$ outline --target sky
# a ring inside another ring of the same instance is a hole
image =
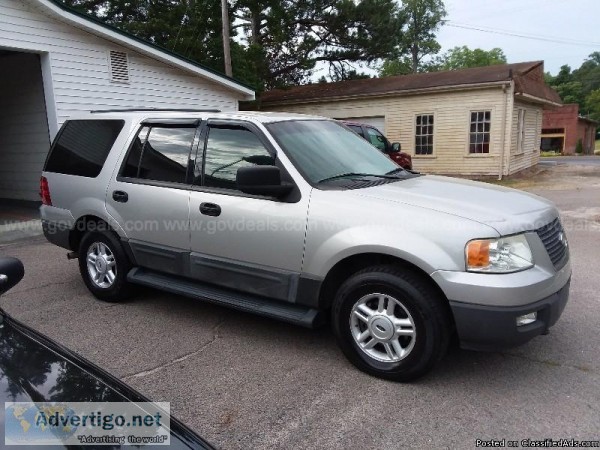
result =
[[[444,51],[456,46],[466,45],[471,48],[482,48],[486,50],[496,47],[503,48],[509,63],[538,60],[544,60],[546,71],[556,74],[562,65],[567,64],[573,69],[577,69],[590,53],[600,50],[600,0],[445,0],[446,9],[448,13],[447,24],[438,31],[437,38]],[[539,37],[546,40],[537,40],[460,28],[456,26],[464,26]],[[547,40],[569,41],[574,44],[552,42]]]
[[[562,65],[567,64],[576,69],[593,51],[600,51],[600,0],[443,0],[447,11],[446,24],[437,31],[437,38],[442,48],[440,54],[456,46],[467,46],[472,49],[477,48],[488,50],[498,47],[503,50],[509,63],[544,60],[544,70],[556,75]],[[327,64],[318,64],[311,80],[316,81],[320,76],[328,74]],[[352,64],[357,70],[374,76],[378,73],[374,68],[359,64]],[[505,35],[510,34],[526,35],[537,39]],[[489,30],[485,32],[458,27],[477,28]]]

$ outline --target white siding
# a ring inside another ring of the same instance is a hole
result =
[[[39,200],[38,194],[40,173],[49,147],[49,139],[39,58],[36,54],[16,53],[0,57],[0,125],[0,198]]]
[[[510,144],[510,159],[509,174],[512,174],[539,163],[540,151],[541,119],[542,111],[542,107],[522,102],[515,102],[512,117],[511,135]],[[521,152],[518,147],[518,118],[519,110],[524,111],[524,136]]]
[[[10,78],[14,73],[18,77],[0,83],[0,197],[38,200],[39,175],[48,149],[48,139],[53,137],[62,123],[71,115],[84,111],[120,108],[202,108],[235,111],[244,94],[229,89],[210,80],[146,56],[133,50],[49,17],[28,2],[16,0],[0,0],[0,50],[23,51],[32,53],[26,63],[21,64],[20,60],[6,57],[1,60],[1,76]],[[109,54],[111,50],[127,53],[129,64],[129,83],[112,82],[109,69]],[[38,54],[42,60],[42,76],[38,64],[31,65]],[[46,114],[42,109],[45,100]]]
[[[217,84],[150,58],[127,48],[50,18],[20,1],[14,0],[2,0],[0,7],[0,47],[19,49],[49,54],[54,98],[59,125],[72,113],[94,109],[127,108],[215,108],[223,110],[237,110],[239,101],[242,96]],[[110,50],[127,52],[130,65],[130,80],[129,84],[110,82],[108,54]]]

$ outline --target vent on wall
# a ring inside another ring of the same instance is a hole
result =
[[[109,53],[109,60],[110,78],[112,82],[129,83],[129,73],[128,60],[127,53],[118,51],[111,50]]]

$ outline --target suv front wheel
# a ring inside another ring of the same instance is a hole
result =
[[[360,271],[345,281],[339,289],[333,304],[332,324],[338,343],[346,357],[359,369],[372,375],[396,381],[409,381],[417,378],[428,372],[445,353],[449,341],[450,323],[447,312],[437,292],[420,275],[392,266],[377,266]]]
[[[79,249],[79,267],[81,275],[87,287],[94,296],[103,301],[114,302],[124,300],[130,296],[130,286],[126,278],[131,266],[129,260],[116,236],[111,231],[96,231],[86,233],[81,241]]]

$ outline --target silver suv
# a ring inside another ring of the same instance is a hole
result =
[[[567,240],[554,205],[532,194],[487,184],[407,172],[339,122],[318,117],[269,113],[221,113],[209,111],[109,111],[72,118],[64,124],[50,150],[41,181],[41,213],[46,239],[77,256],[83,281],[100,300],[115,302],[132,295],[132,285],[143,285],[308,327],[329,321],[344,355],[362,371],[384,378],[406,382],[425,373],[443,356],[452,337],[456,334],[463,348],[489,350],[518,345],[547,332],[561,314],[568,299],[571,270]]]

